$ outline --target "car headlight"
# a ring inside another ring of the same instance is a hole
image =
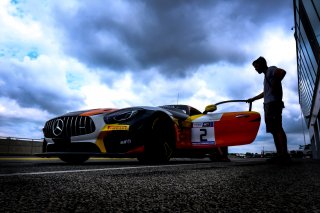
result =
[[[108,123],[121,122],[129,120],[135,117],[141,110],[142,109],[133,109],[135,110],[129,109],[123,109],[125,110],[120,110],[106,115],[104,118],[105,122]]]

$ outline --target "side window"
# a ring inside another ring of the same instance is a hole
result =
[[[190,113],[189,114],[190,116],[195,115],[202,114],[200,111],[194,108],[190,107]]]

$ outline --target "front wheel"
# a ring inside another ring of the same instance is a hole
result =
[[[151,121],[151,129],[149,134],[147,134],[149,138],[146,138],[144,146],[145,148],[143,156],[138,157],[138,160],[142,162],[160,163],[164,163],[169,161],[174,151],[175,147],[175,137],[173,123],[169,117],[164,115],[158,115]]]
[[[90,158],[89,156],[81,155],[77,155],[75,156],[62,156],[58,157],[61,158],[59,159],[69,164],[81,164],[88,160]]]

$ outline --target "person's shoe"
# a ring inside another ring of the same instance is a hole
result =
[[[223,157],[225,158],[221,158],[220,157],[219,162],[231,162],[231,160],[227,157]]]
[[[227,157],[218,157],[214,158],[210,158],[212,162],[231,162],[231,160]]]
[[[286,156],[278,156],[268,159],[267,158],[267,163],[273,164],[286,165],[291,163],[291,157],[288,155],[284,155]]]

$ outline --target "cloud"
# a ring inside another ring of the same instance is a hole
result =
[[[234,2],[216,1],[208,1],[204,2],[194,1],[152,1],[123,1],[109,2],[105,6],[101,1],[77,2],[70,13],[70,8],[58,3],[52,13],[57,27],[63,34],[63,45],[64,51],[91,67],[104,67],[122,72],[129,69],[136,72],[149,70],[155,66],[163,74],[168,76],[183,77],[197,69],[203,64],[212,64],[223,61],[233,64],[244,64],[247,60],[251,50],[247,46],[247,42],[257,40],[266,26],[266,22],[276,25],[280,22],[276,17],[292,13],[288,7],[288,1],[277,2],[273,1],[266,3],[262,1],[238,1]]]
[[[44,121],[48,119],[53,116],[53,115],[44,110],[37,109],[37,108],[28,107],[22,108],[14,99],[0,97],[0,136],[18,136],[26,138],[32,138],[36,139],[41,138],[41,131],[44,125]]]
[[[13,60],[8,63],[7,61],[1,60],[2,63],[0,80],[2,83],[0,93],[0,97],[6,97],[16,101],[21,107],[33,107],[41,110],[45,110],[51,113],[61,113],[66,110],[70,110],[81,104],[81,93],[80,95],[75,91],[71,90],[68,86],[66,81],[65,70],[67,68],[63,61],[58,62],[49,57],[42,56],[37,60],[30,60],[29,58],[25,57],[23,61]]]

